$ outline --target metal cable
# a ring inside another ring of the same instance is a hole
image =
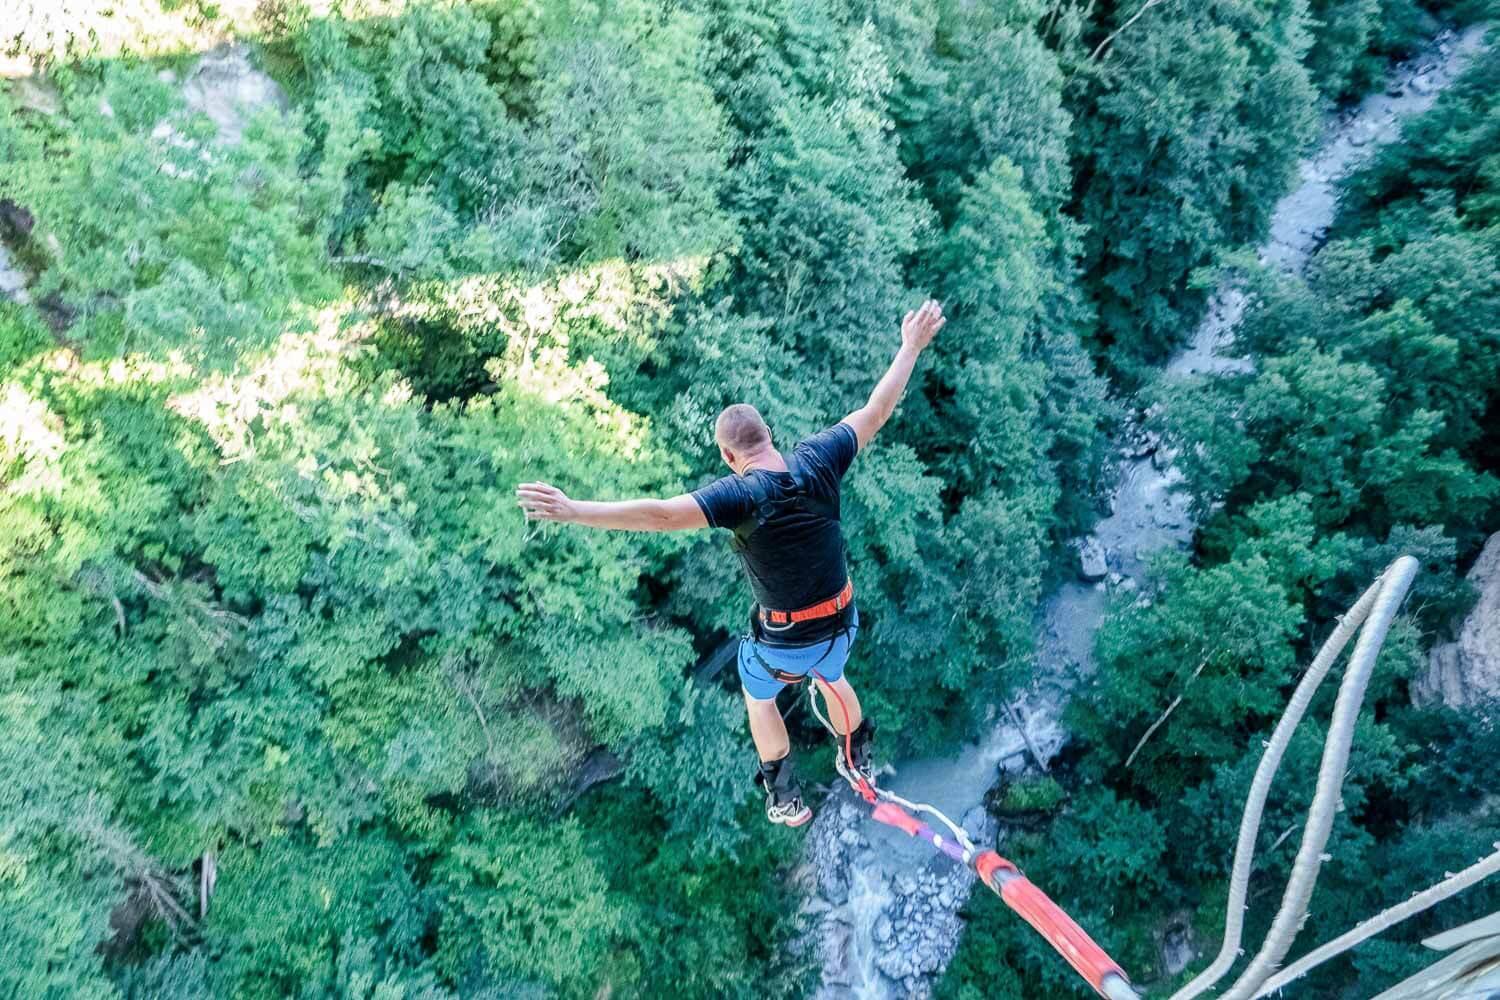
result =
[[[1387,574],[1383,574],[1362,595],[1342,618],[1333,633],[1326,640],[1296,688],[1283,715],[1274,730],[1255,773],[1242,816],[1233,862],[1221,949],[1212,963],[1173,995],[1169,1000],[1191,1000],[1207,991],[1229,971],[1238,956],[1242,936],[1250,874],[1253,866],[1255,847],[1270,787],[1294,732],[1308,708],[1315,692],[1351,638],[1364,622],[1380,591]]]
[[[1500,872],[1500,843],[1496,843],[1495,853],[1400,903],[1385,910],[1304,956],[1264,983],[1254,996],[1263,997],[1281,989],[1319,965],[1339,955],[1367,939]]]
[[[910,810],[925,813],[935,818],[947,827],[953,834],[957,843],[971,856],[977,853],[977,849],[964,830],[941,811],[929,804],[912,802],[882,788],[874,787],[878,797]]]
[[[1306,915],[1337,809],[1354,733],[1366,689],[1383,641],[1417,571],[1416,559],[1404,555],[1391,564],[1381,578],[1379,590],[1352,653],[1336,701],[1326,740],[1315,793],[1301,842],[1281,904],[1262,947],[1222,1000],[1251,1000],[1289,950]]]
[[[914,803],[872,783],[872,789],[877,797],[911,810],[925,813],[935,818],[952,832],[957,843],[970,855],[976,854],[977,849],[964,830],[936,807],[923,803]],[[808,690],[808,700],[812,712],[830,733],[837,739],[842,738],[841,734],[832,726],[819,710],[817,703],[817,685],[809,685]]]
[[[1213,986],[1231,967],[1239,953],[1250,874],[1253,866],[1255,847],[1269,790],[1294,731],[1308,708],[1315,692],[1349,640],[1366,618],[1382,584],[1377,579],[1339,621],[1338,627],[1327,639],[1295,690],[1286,710],[1275,728],[1255,773],[1242,816],[1231,875],[1223,942],[1219,953],[1212,964],[1172,996],[1169,1000],[1190,1000]]]

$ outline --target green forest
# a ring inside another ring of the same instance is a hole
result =
[[[1183,919],[1215,950],[1238,816],[1265,737],[1334,618],[1401,552],[1423,565],[1372,682],[1315,905],[1299,943],[1318,943],[1487,852],[1500,837],[1500,714],[1413,705],[1410,683],[1476,598],[1463,576],[1500,521],[1500,47],[1493,34],[1461,78],[1346,184],[1337,222],[1304,278],[1260,268],[1251,249],[1325,120],[1444,28],[1500,16],[1490,0],[998,0],[262,0],[36,4],[0,16],[0,235],[30,288],[0,309],[0,997],[803,998],[820,980],[798,874],[804,832],[765,824],[735,671],[698,682],[693,667],[743,627],[749,594],[720,535],[599,533],[525,522],[512,493],[536,478],[588,497],[672,496],[722,474],[712,420],[727,403],[752,402],[788,444],[859,408],[896,348],[901,314],[932,295],[949,315],[894,419],[845,480],[843,520],[863,631],[850,666],[887,758],[954,751],[1030,676],[1038,602],[1077,567],[1071,545],[1106,509],[1118,434],[1133,413],[1178,454],[1199,528],[1189,553],[1155,559],[1146,593],[1118,596],[1096,641],[1097,674],[1067,710],[1072,740],[1050,775],[1004,792],[1039,808],[1004,848],[1154,996],[1187,980],[1160,968],[1161,928]],[[1087,996],[1087,987],[994,896],[976,891],[957,956],[934,990],[944,1000]],[[1419,938],[1500,908],[1491,883],[1321,969],[1289,996],[1367,998],[1431,961]],[[285,93],[230,141],[184,101],[180,80],[204,53],[232,37]],[[1298,840],[1271,841],[1307,808],[1331,690],[1293,744],[1259,858],[1248,940],[1264,932]],[[1225,276],[1244,282],[1251,302],[1236,345],[1255,366],[1229,377],[1169,380],[1159,374]],[[829,745],[794,716],[805,784],[835,782]],[[1188,684],[1192,693],[1126,767],[1131,748]]]

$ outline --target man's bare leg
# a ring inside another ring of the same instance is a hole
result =
[[[814,678],[822,697],[829,720],[840,736],[859,728],[863,718],[859,699],[845,678],[841,677],[838,680],[826,683]],[[783,726],[782,731],[784,739],[785,730]]]
[[[747,690],[745,697],[750,729],[760,760],[766,763],[779,760],[788,756],[790,749],[788,734],[775,699],[765,700],[752,698]]]
[[[772,822],[793,827],[801,826],[812,818],[812,810],[805,805],[791,765],[789,738],[775,699],[764,700],[752,698],[747,690],[745,696],[750,727],[761,764],[756,780],[767,793],[767,816]]]

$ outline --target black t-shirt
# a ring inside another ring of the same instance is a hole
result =
[[[757,603],[764,608],[791,612],[837,596],[847,581],[845,549],[839,521],[840,482],[859,449],[854,430],[842,422],[797,444],[786,462],[798,475],[752,468],[745,476],[727,475],[692,494],[711,527],[734,530],[731,546],[741,559]],[[841,615],[797,624],[766,638],[779,644],[798,645],[819,641],[841,629]],[[760,523],[755,495],[745,480],[753,476],[764,489],[767,502],[765,521]]]

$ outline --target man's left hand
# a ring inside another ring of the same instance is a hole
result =
[[[572,501],[560,489],[542,482],[518,484],[516,491],[518,502],[525,514],[527,520],[547,520],[564,522],[573,520],[576,512]]]

